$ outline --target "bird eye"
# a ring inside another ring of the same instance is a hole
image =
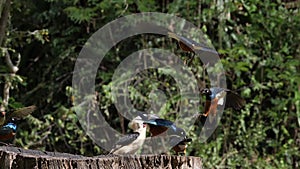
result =
[[[209,89],[206,88],[202,90],[202,94],[206,94],[209,93]]]

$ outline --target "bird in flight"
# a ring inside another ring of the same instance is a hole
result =
[[[191,59],[190,60],[188,64],[194,59],[195,53],[208,52],[213,54],[218,55],[218,52],[217,52],[213,49],[206,47],[195,41],[191,39],[181,36],[169,31],[168,34],[169,37],[173,39],[177,40],[178,43],[180,48],[184,51],[192,53]]]
[[[16,120],[20,119],[27,116],[36,110],[36,106],[32,105],[33,106],[24,107],[16,110],[10,111],[9,112],[1,111],[0,116],[0,127],[1,127],[7,123],[7,122],[13,118]]]
[[[225,104],[225,108],[229,108],[230,107],[234,109],[235,110],[239,110],[243,108],[245,104],[245,100],[240,96],[236,93],[231,90],[217,87],[213,87],[211,88],[205,88],[201,90],[201,94],[205,95],[206,99],[205,105],[204,108],[204,116],[207,116],[212,113],[215,117],[216,114],[218,105],[221,106]]]

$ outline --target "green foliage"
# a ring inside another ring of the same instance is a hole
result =
[[[94,13],[94,9],[90,8],[82,8],[72,7],[68,7],[64,10],[67,14],[69,18],[70,16],[70,19],[76,23],[80,23],[79,24],[83,22],[90,21],[96,14]]]
[[[9,107],[14,108],[34,104],[40,108],[33,115],[20,122],[16,144],[21,147],[90,155],[100,154],[105,152],[92,141],[82,129],[75,114],[74,109],[71,82],[73,67],[79,52],[90,35],[109,22],[123,15],[139,12],[151,11],[171,13],[184,18],[193,23],[203,30],[221,55],[223,67],[226,71],[228,88],[235,90],[246,99],[247,105],[242,111],[237,112],[230,109],[225,111],[218,127],[213,136],[205,143],[200,143],[197,138],[203,124],[196,123],[193,130],[189,132],[193,140],[188,149],[188,154],[202,157],[205,168],[295,168],[300,165],[299,147],[300,106],[300,68],[299,47],[300,37],[299,32],[300,22],[299,9],[287,9],[278,1],[235,1],[229,2],[219,1],[201,1],[201,5],[194,1],[142,1],[106,0],[102,1],[94,0],[74,1],[62,0],[37,0],[33,2],[28,0],[16,0],[12,6],[12,15],[6,41],[6,46],[12,54],[21,54],[22,58],[18,74],[10,81],[14,82]],[[127,131],[127,119],[122,126],[113,101],[111,90],[116,85],[111,79],[115,69],[124,58],[141,48],[169,48],[184,59],[188,58],[186,53],[180,51],[174,42],[164,37],[153,35],[145,35],[129,38],[118,44],[105,57],[99,68],[96,78],[96,89],[100,96],[98,100],[103,114],[111,126],[119,130],[123,128]],[[177,107],[181,102],[179,88],[171,75],[167,75],[161,70],[152,70],[140,72],[133,79],[129,87],[130,98],[135,107],[141,110],[149,108],[152,102],[166,98],[166,103],[162,109],[156,109],[157,113],[162,117],[172,120],[176,118]],[[208,78],[202,75],[204,69],[199,60],[193,59],[190,69],[200,81]],[[5,66],[0,64],[0,74],[7,72]],[[157,90],[164,91],[164,97],[160,94]],[[4,80],[0,79],[1,88]]]

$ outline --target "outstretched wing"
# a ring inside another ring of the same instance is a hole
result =
[[[170,32],[168,32],[169,37],[170,37],[178,41],[179,45],[182,50],[190,52],[194,52],[194,47],[196,43],[195,41],[194,43],[194,41],[183,37],[175,34],[176,33]]]
[[[176,34],[172,32],[168,32],[168,36],[178,41],[180,48],[185,51],[191,52],[195,52],[204,51],[216,54],[218,54],[215,50],[208,48],[203,45],[202,45],[199,43],[194,41],[194,40],[177,35]]]
[[[234,92],[230,90],[227,92],[226,101],[226,105],[224,106],[228,107],[232,107],[235,110],[239,110],[243,108],[244,107],[246,102],[245,101],[241,96]]]
[[[30,106],[18,109],[12,112],[8,113],[7,118],[7,119],[16,118],[21,118],[25,117],[30,114],[36,110],[36,106],[35,105],[31,105],[33,106]]]

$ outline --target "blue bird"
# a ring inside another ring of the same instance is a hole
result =
[[[186,133],[183,129],[178,127],[171,121],[164,119],[158,118],[156,119],[150,119],[143,122],[146,124],[148,124],[149,128],[149,132],[151,133],[151,137],[153,137],[164,134],[171,136],[170,143],[172,145],[176,144],[172,149],[176,152],[177,156],[179,154],[184,154],[186,153],[187,143],[192,141],[192,139],[187,137],[186,134]]]
[[[245,100],[240,96],[236,93],[228,89],[221,88],[217,87],[212,87],[214,88],[206,88],[201,90],[201,92],[204,96],[205,94],[206,99],[204,111],[204,116],[207,116],[212,113],[215,117],[218,105],[222,107],[225,103],[225,108],[229,108],[230,107],[234,109],[235,110],[239,110],[243,108],[245,104]]]
[[[16,134],[17,126],[15,123],[11,122],[10,122],[5,125],[1,127],[0,132],[0,141],[1,143],[12,144],[14,140]]]

